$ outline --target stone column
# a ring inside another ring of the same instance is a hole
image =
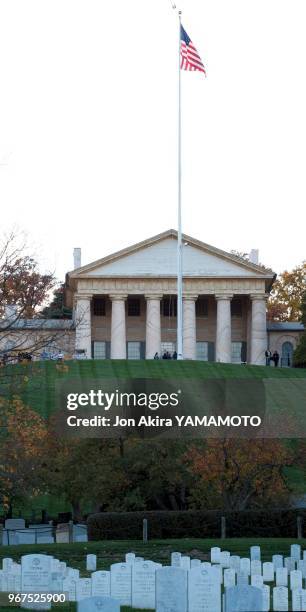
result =
[[[218,362],[231,363],[231,300],[234,295],[225,294],[215,295],[217,303],[217,318],[216,341],[216,361]]]
[[[153,359],[156,351],[160,357],[161,349],[161,329],[160,306],[160,302],[163,295],[149,294],[145,295],[146,303],[146,359]]]
[[[267,332],[266,309],[266,302],[267,296],[264,294],[260,295],[251,295],[250,297],[252,304],[251,334],[251,363],[255,365],[265,365],[266,362],[265,357],[265,352],[267,348]]]
[[[193,295],[191,296],[184,296],[183,299],[183,355],[184,359],[189,359],[196,360],[196,305],[197,295]]]
[[[111,326],[111,359],[126,359],[126,331],[125,308],[125,300],[127,299],[127,295],[118,295],[114,294],[109,296],[112,303]]]
[[[80,350],[85,351],[86,357],[88,359],[92,357],[91,340],[91,295],[87,295],[77,294],[75,297],[74,320],[75,325],[76,329],[76,333],[75,346],[76,350]]]

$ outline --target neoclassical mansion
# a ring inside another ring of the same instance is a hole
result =
[[[166,351],[173,354],[176,348],[177,306],[176,300],[177,288],[177,231],[170,230],[81,267],[81,249],[74,250],[74,270],[66,275],[66,304],[73,307],[76,353],[90,358],[133,359],[152,359],[157,352],[160,357]],[[296,323],[273,323],[267,326],[266,313],[266,301],[275,278],[274,272],[258,264],[258,251],[252,250],[248,260],[218,249],[184,234],[183,242],[183,354],[185,359],[258,364],[265,364],[265,349],[278,350],[283,365],[290,365],[293,351],[303,330],[303,325]]]

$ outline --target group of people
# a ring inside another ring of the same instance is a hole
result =
[[[266,365],[269,366],[271,365],[271,361],[273,362],[275,367],[278,367],[280,357],[279,353],[275,350],[273,354],[272,354],[271,350],[267,349],[265,352],[266,361]]]
[[[164,359],[172,359],[176,360],[177,358],[177,353],[175,350],[171,356],[171,353],[168,351],[164,351],[164,352],[161,357],[159,356],[158,352],[155,353],[154,358],[155,360]]]

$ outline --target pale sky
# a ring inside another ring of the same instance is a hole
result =
[[[59,279],[71,268],[73,246],[81,247],[84,264],[177,225],[177,18],[169,0],[116,0],[0,0],[0,194],[2,231],[15,225],[28,233],[30,244],[40,251],[42,267],[55,270]],[[199,73],[182,73],[183,103],[183,231],[221,249],[249,252],[251,248],[259,248],[261,262],[279,272],[301,263],[306,257],[305,238],[306,204],[306,5],[304,0],[179,0],[178,5],[183,11],[183,24],[206,65],[207,80]]]

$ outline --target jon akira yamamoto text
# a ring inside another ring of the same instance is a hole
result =
[[[175,415],[171,418],[167,417],[165,418],[157,416],[154,417],[145,415],[140,416],[138,419],[132,418],[127,418],[117,415],[112,419],[105,416],[97,415],[90,418],[78,417],[75,415],[69,415],[67,418],[67,425],[70,427],[90,427],[94,428],[107,427],[125,427],[129,428],[142,427],[226,427],[259,427],[262,423],[261,417],[254,415],[212,416],[187,416],[185,415],[181,416]]]

